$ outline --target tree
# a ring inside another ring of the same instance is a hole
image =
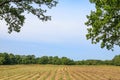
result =
[[[38,59],[38,63],[41,64],[48,64],[48,59],[49,61],[48,56],[42,56],[42,57]]]
[[[102,48],[106,47],[108,50],[113,50],[114,46],[116,45],[120,46],[120,34],[119,36],[120,32],[120,0],[90,0],[90,2],[95,4],[96,10],[97,11],[91,11],[91,13],[88,17],[87,15],[88,20],[85,24],[88,26],[91,26],[86,30],[88,30],[88,34],[86,35],[87,39],[91,39],[93,44],[99,43],[100,41],[101,45],[101,49]]]
[[[11,64],[10,61],[11,63],[10,58],[8,53],[3,53],[4,59],[5,59],[4,64]]]
[[[61,63],[61,61],[59,57],[58,56],[54,56],[52,62],[52,64],[56,65],[60,65]]]
[[[120,55],[116,55],[113,59],[114,60],[112,60],[114,65],[120,66]]]
[[[111,60],[105,60],[104,63],[106,65],[113,65],[113,61]]]
[[[27,64],[27,57],[24,55],[22,55],[21,58],[21,62],[19,63],[23,64]]]
[[[0,53],[0,65],[4,64],[5,60],[4,54],[2,53]]]
[[[52,64],[53,58],[54,57],[50,56],[48,58],[48,64]]]
[[[19,55],[15,55],[15,60],[16,64],[21,64],[22,60],[21,56]]]
[[[27,64],[34,64],[35,62],[35,55],[28,55],[27,54],[26,59]]]
[[[10,64],[15,64],[16,63],[15,56],[13,54],[9,54]]]
[[[25,16],[23,14],[24,12],[31,13],[39,18],[40,20],[45,21],[52,19],[49,17],[51,16],[46,16],[45,14],[47,10],[43,9],[42,10],[42,5],[45,5],[50,9],[55,6],[56,6],[57,2],[56,0],[0,0],[0,18],[1,20],[5,20],[8,26],[9,26],[8,29],[9,31],[7,32],[11,33],[13,31],[19,32],[21,27],[22,27],[25,19]]]
[[[62,57],[61,59],[62,65],[73,65],[74,63],[74,61],[66,57]]]

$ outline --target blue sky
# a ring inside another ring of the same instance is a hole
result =
[[[21,28],[21,32],[20,33],[12,32],[12,34],[8,34],[7,31],[8,31],[7,28],[6,24],[4,21],[0,21],[1,26],[0,31],[0,52],[6,52],[11,53],[24,55],[33,54],[36,56],[58,56],[60,57],[65,56],[75,60],[92,59],[103,59],[101,60],[112,59],[115,55],[119,54],[120,50],[118,47],[115,47],[114,51],[109,51],[105,49],[101,49],[99,44],[95,45],[91,44],[90,40],[86,40],[85,34],[87,33],[86,26],[83,24],[87,21],[86,16],[87,15],[89,15],[91,10],[95,10],[94,5],[89,3],[89,0],[59,0],[59,4],[55,7],[49,10],[48,10],[47,14],[52,16],[52,20],[47,22],[42,22],[36,17],[30,14],[26,14],[26,18],[24,26]]]

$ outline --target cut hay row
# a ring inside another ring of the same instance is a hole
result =
[[[12,65],[14,66],[10,65],[12,66],[8,66],[8,69],[7,66],[3,67],[5,66],[0,66],[0,80],[120,80],[120,67],[110,66],[62,66],[58,65],[60,66],[50,65],[16,65],[18,66]]]

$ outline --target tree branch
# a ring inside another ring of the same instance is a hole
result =
[[[10,0],[8,1],[4,1],[0,3],[0,6],[6,5],[5,4],[10,2]]]
[[[23,0],[5,0],[7,1],[2,1],[0,4],[0,6],[2,6],[8,3],[13,2],[19,2]]]

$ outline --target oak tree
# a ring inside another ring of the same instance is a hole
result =
[[[88,17],[87,15],[88,21],[86,23],[87,26],[89,26],[87,35],[86,34],[87,39],[91,39],[93,44],[99,43],[100,41],[101,45],[101,49],[102,48],[106,47],[108,50],[113,50],[114,46],[116,45],[120,46],[120,0],[90,0],[90,2],[95,4],[96,9],[95,11],[91,11],[91,13]]]

